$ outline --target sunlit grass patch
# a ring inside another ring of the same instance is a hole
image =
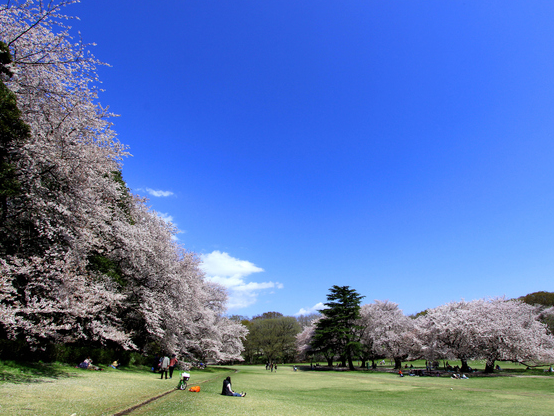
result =
[[[473,377],[468,380],[454,380],[447,377],[400,377],[392,373],[364,371],[346,372],[324,371],[292,371],[291,367],[281,365],[277,373],[264,370],[264,366],[237,366],[230,369],[216,366],[203,370],[193,370],[188,386],[201,385],[201,392],[175,391],[134,411],[132,415],[287,415],[460,415],[550,415],[554,404],[554,377]],[[56,364],[49,371],[36,370],[32,382],[0,382],[0,414],[35,415],[112,415],[175,388],[178,382],[177,372],[172,380],[160,380],[158,375],[142,369],[107,370],[99,372],[76,369]],[[245,398],[221,396],[222,380],[229,375],[232,379],[233,389],[248,392]],[[15,364],[11,364],[11,373],[35,371],[24,366],[19,370]],[[5,370],[9,363],[0,368]]]
[[[177,371],[171,380],[161,380],[159,375],[138,368],[116,370],[108,368],[103,371],[82,370],[55,363],[52,368],[56,369],[53,376],[48,372],[44,375],[39,372],[26,379],[21,378],[15,383],[7,381],[0,384],[0,415],[70,415],[74,413],[78,415],[111,415],[143,402],[155,396],[174,389],[178,383]],[[200,382],[214,376],[220,369],[202,371],[192,371],[190,383]],[[26,368],[23,364],[19,370],[17,364],[11,364],[10,374],[26,373]],[[6,364],[0,367],[5,370]]]
[[[247,415],[368,415],[458,415],[462,413],[468,415],[519,415],[523,414],[550,415],[554,402],[554,378],[526,379],[514,377],[486,378],[472,378],[468,380],[454,380],[447,377],[401,377],[390,373],[354,372],[319,372],[315,371],[295,372],[283,365],[277,374],[267,371],[261,366],[242,366],[237,368],[240,372],[231,375],[234,391],[248,391],[245,398],[220,396],[223,377],[203,385],[201,393],[172,394],[148,405],[133,414],[146,415]]]

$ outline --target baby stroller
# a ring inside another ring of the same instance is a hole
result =
[[[181,375],[181,376],[177,389],[181,390],[185,390],[187,386],[187,381],[189,380],[190,376],[190,374],[186,372],[182,372]]]

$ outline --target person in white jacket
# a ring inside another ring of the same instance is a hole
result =
[[[165,373],[165,379],[168,379],[168,371],[170,360],[168,356],[166,355],[165,354],[161,362],[161,379],[163,379]]]

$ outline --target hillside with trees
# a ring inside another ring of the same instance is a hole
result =
[[[128,154],[126,146],[119,142],[110,120],[112,114],[99,103],[96,68],[103,64],[90,53],[87,45],[71,38],[63,8],[75,1],[43,2],[10,2],[0,6],[1,76],[0,103],[2,107],[0,163],[0,338],[36,351],[48,349],[52,345],[103,347],[144,352],[163,351],[179,353],[192,359],[226,361],[239,359],[246,330],[244,326],[225,317],[226,292],[223,288],[204,279],[198,256],[173,241],[176,230],[150,210],[146,200],[132,194],[123,179],[121,162]]]

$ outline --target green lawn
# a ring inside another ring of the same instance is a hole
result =
[[[200,393],[180,393],[169,395],[132,413],[139,415],[335,415],[520,415],[552,415],[554,407],[554,377],[494,377],[472,378],[468,380],[454,380],[447,377],[436,378],[428,377],[401,377],[388,373],[308,371],[293,372],[289,367],[281,366],[276,374],[265,370],[263,366],[242,366],[236,368],[240,371],[231,377],[235,391],[247,391],[247,397],[241,398],[220,396],[221,380],[205,383]]]
[[[115,370],[108,367],[101,371],[83,370],[57,364],[49,365],[23,365],[0,362],[0,415],[7,415],[100,415],[111,415],[143,402],[150,398],[174,389],[178,383],[178,376],[176,372],[171,380],[160,380],[159,376],[144,369],[125,369]],[[228,370],[215,368],[206,370],[191,371],[191,382],[201,382],[225,374],[233,374]]]
[[[554,407],[554,377],[535,376],[493,377],[473,377],[468,380],[454,380],[447,377],[400,377],[390,373],[374,372],[294,371],[288,366],[279,366],[278,373],[271,373],[262,366],[237,366],[230,369],[216,367],[193,371],[189,385],[201,385],[201,392],[175,391],[132,412],[133,415],[342,415],[552,415]],[[159,380],[156,375],[140,370],[111,370],[96,372],[57,366],[34,369],[19,369],[0,366],[5,381],[0,382],[0,414],[15,415],[92,415],[113,414],[174,388],[178,380]],[[234,390],[248,392],[245,398],[220,396],[222,379],[231,374]]]

